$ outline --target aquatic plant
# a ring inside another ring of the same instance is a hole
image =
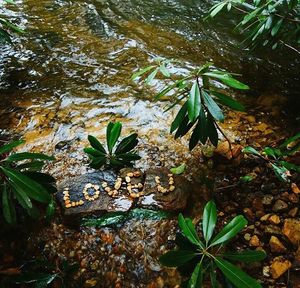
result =
[[[0,43],[3,42],[5,42],[12,43],[11,38],[10,31],[14,33],[24,33],[24,29],[23,31],[19,26],[15,25],[8,20],[0,17]],[[11,0],[4,0],[4,2],[11,4],[15,4],[15,2]]]
[[[24,143],[23,139],[6,144],[0,147],[0,187],[2,202],[2,212],[5,220],[10,224],[16,224],[16,201],[25,210],[28,215],[35,218],[39,216],[39,212],[33,202],[36,201],[47,205],[46,217],[49,218],[54,212],[55,207],[53,198],[51,193],[56,191],[54,178],[44,173],[39,172],[45,164],[45,161],[54,160],[54,157],[39,153],[33,153],[23,152],[17,153],[11,152],[14,148]]]
[[[106,133],[107,147],[107,151],[104,147],[96,138],[90,135],[88,137],[89,142],[92,147],[85,148],[84,152],[88,154],[88,155],[91,160],[90,166],[95,169],[98,169],[105,165],[118,168],[126,166],[132,166],[132,162],[140,159],[141,157],[136,153],[134,149],[138,143],[137,135],[138,134],[134,133],[124,138],[118,142],[120,135],[121,135],[122,125],[120,122],[110,122],[107,127]]]
[[[156,101],[172,92],[176,100],[173,104],[166,109],[166,112],[179,104],[181,108],[171,125],[170,133],[176,132],[174,138],[182,137],[192,130],[192,133],[189,142],[189,147],[191,151],[199,142],[204,144],[209,140],[216,147],[218,143],[218,131],[220,131],[227,140],[227,137],[217,123],[217,121],[223,122],[225,117],[222,110],[219,105],[225,106],[238,111],[244,111],[245,109],[243,105],[225,93],[225,88],[228,87],[241,90],[246,90],[250,88],[236,79],[230,73],[216,68],[212,63],[208,63],[196,69],[190,70],[186,69],[187,73],[182,77],[178,77],[178,75],[172,75],[168,67],[171,61],[158,59],[155,64],[142,69],[132,75],[132,81],[142,76],[145,76],[145,83],[150,84],[158,73],[165,77],[169,80],[168,84],[155,97]]]
[[[236,261],[249,263],[263,260],[267,255],[262,251],[245,250],[243,251],[227,251],[226,247],[229,241],[233,239],[247,224],[247,220],[241,215],[237,216],[230,221],[219,233],[214,236],[214,232],[217,221],[217,211],[215,202],[211,201],[205,205],[202,222],[202,230],[203,240],[201,240],[191,219],[185,218],[180,213],[178,221],[181,233],[177,235],[176,242],[178,249],[168,252],[160,257],[160,261],[164,266],[171,267],[176,267],[184,275],[189,275],[189,279],[183,283],[183,287],[196,288],[202,287],[202,283],[209,277],[211,282],[211,287],[218,287],[218,281],[217,272],[221,272],[226,279],[236,287],[241,288],[254,288],[262,287],[258,282],[229,261]]]
[[[215,18],[221,11],[226,10],[227,13],[232,10],[243,15],[243,17],[234,29],[244,36],[243,45],[253,48],[261,45],[272,47],[272,49],[276,49],[280,45],[284,45],[287,47],[300,54],[299,48],[300,34],[300,26],[299,17],[300,5],[298,0],[288,0],[284,1],[268,0],[225,0],[217,2],[210,10],[208,18]]]
[[[266,162],[268,166],[272,168],[275,174],[281,181],[288,182],[291,171],[296,171],[294,172],[300,173],[300,167],[290,162],[288,158],[300,151],[300,133],[297,134],[289,138],[280,145],[274,148],[270,147],[266,147],[260,152],[254,148],[249,146],[244,148],[243,151],[244,153],[251,154],[258,157]]]

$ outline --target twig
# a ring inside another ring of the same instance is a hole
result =
[[[232,158],[234,157],[232,148],[231,141],[229,139],[218,124],[217,123],[216,121],[215,124],[217,128],[226,140],[228,142],[230,151],[231,153]]]

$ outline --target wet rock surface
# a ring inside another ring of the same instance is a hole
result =
[[[139,207],[172,211],[179,211],[185,209],[190,191],[190,183],[182,176],[172,175],[169,170],[165,168],[159,169],[151,169],[143,173],[139,170],[135,169],[122,169],[118,175],[112,171],[99,171],[68,179],[59,185],[59,190],[56,196],[64,212],[64,216],[71,216],[78,215],[82,216],[93,215],[100,213],[122,211],[127,211],[134,207]],[[160,183],[157,182],[159,177]]]

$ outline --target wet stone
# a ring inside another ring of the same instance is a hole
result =
[[[130,209],[133,205],[133,201],[129,198],[127,198],[122,195],[116,198],[110,197],[103,186],[107,185],[100,185],[104,182],[107,183],[108,187],[114,187],[117,176],[114,172],[110,171],[100,171],[92,173],[83,175],[77,177],[69,178],[59,185],[58,193],[56,195],[57,199],[64,211],[64,215],[67,216],[77,215],[84,216],[88,214],[95,214],[103,212],[126,211]],[[71,202],[78,202],[83,201],[83,204],[78,206],[73,206],[69,208],[66,208],[65,204],[63,191],[65,191],[65,188],[68,188],[69,194],[69,198]],[[85,188],[87,188],[88,197],[95,200],[90,201],[86,200],[84,192]],[[94,187],[89,187],[91,186],[87,184],[91,184],[97,186],[99,192],[99,197],[95,197],[97,192]]]
[[[174,184],[170,185],[169,182],[169,170],[165,168],[159,169],[151,169],[146,172],[144,187],[144,196],[140,198],[138,202],[138,206],[145,208],[158,208],[169,211],[176,211],[185,209],[187,202],[188,197],[191,190],[191,186],[189,181],[184,178],[183,176],[177,175],[172,176]],[[161,186],[169,191],[162,190],[158,187]],[[159,185],[157,182],[158,176],[160,180]],[[161,190],[162,192],[157,191]]]
[[[174,211],[183,210],[186,206],[190,188],[189,182],[183,176],[169,176],[169,170],[165,168],[149,170],[144,173],[131,168],[121,170],[118,175],[112,171],[100,171],[83,175],[77,177],[69,178],[59,185],[58,193],[56,195],[58,201],[63,210],[66,219],[69,215],[70,220],[74,220],[73,216],[85,217],[85,216],[102,214],[108,212],[122,211],[124,212],[130,210],[135,203],[137,207],[142,207],[152,209],[160,209],[170,211]],[[158,176],[161,180],[161,184],[157,184],[155,180]],[[115,190],[116,183],[118,190]],[[161,190],[158,186],[164,187]],[[171,185],[169,184],[171,178]]]
[[[285,202],[279,199],[279,200],[276,201],[272,209],[275,212],[283,211],[287,209],[288,208],[288,204]]]

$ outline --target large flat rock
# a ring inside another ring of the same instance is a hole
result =
[[[100,213],[119,211],[127,211],[134,207],[140,207],[152,209],[160,209],[168,211],[176,211],[183,210],[187,204],[187,200],[190,190],[190,184],[184,177],[170,174],[168,169],[163,168],[149,170],[144,173],[136,169],[122,169],[118,175],[112,171],[100,171],[68,179],[59,185],[57,196],[58,201],[63,210],[64,216],[79,216],[96,215]],[[118,187],[117,193],[109,193],[108,190],[115,191]],[[115,184],[119,182],[119,186]]]

